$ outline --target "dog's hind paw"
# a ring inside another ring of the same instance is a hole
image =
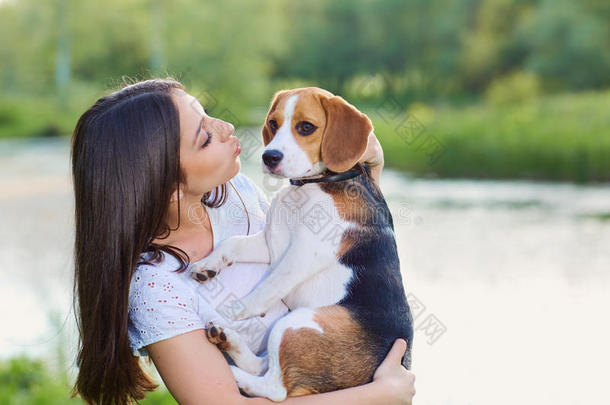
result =
[[[207,337],[209,341],[217,346],[219,350],[223,351],[227,351],[232,347],[228,340],[227,336],[222,327],[213,325],[213,322],[209,322],[206,327],[207,333]]]

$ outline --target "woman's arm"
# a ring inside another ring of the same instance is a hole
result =
[[[359,162],[367,164],[371,170],[371,176],[379,187],[381,174],[384,165],[384,161],[383,150],[373,131],[369,134],[367,147]]]
[[[207,340],[204,329],[200,329],[148,345],[147,350],[166,386],[177,401],[181,404],[270,405],[276,403],[265,398],[246,398],[240,394],[232,373],[225,359],[219,350]],[[316,405],[346,403],[357,405],[363,404],[411,404],[411,398],[414,394],[412,374],[400,365],[400,360],[407,345],[402,341],[394,346],[384,361],[376,371],[373,382],[360,386],[327,393],[288,398],[281,404],[292,405]]]
[[[232,405],[242,404],[244,397],[240,394],[232,373],[225,359],[217,347],[208,341],[204,329],[199,329],[148,345],[146,348],[156,368],[173,397],[181,404],[223,404]]]

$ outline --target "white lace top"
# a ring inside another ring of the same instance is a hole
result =
[[[261,279],[266,273],[269,265],[254,263],[236,263],[224,269],[213,279],[200,283],[191,278],[188,270],[181,273],[172,271],[179,267],[178,261],[172,256],[163,252],[163,261],[154,265],[139,265],[135,270],[131,280],[129,298],[129,321],[128,330],[130,342],[134,355],[148,356],[145,346],[158,341],[176,336],[197,329],[204,328],[209,320],[220,319],[224,325],[239,331],[249,346],[258,355],[265,349],[268,331],[274,322],[289,310],[280,300],[266,313],[265,317],[256,317],[240,321],[229,321],[223,314],[240,310],[238,298],[245,296]],[[221,207],[215,208],[206,207],[212,227],[214,248],[226,238],[235,235],[245,235],[247,230],[247,219],[243,204],[234,189],[228,183],[227,188],[227,200]],[[240,173],[234,177],[231,181],[243,199],[250,217],[250,235],[264,228],[266,212],[268,208],[268,203],[262,191],[246,176]],[[145,258],[151,253],[144,253],[141,257]]]

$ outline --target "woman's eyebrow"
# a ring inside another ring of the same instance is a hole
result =
[[[197,132],[196,132],[194,137],[193,144],[194,146],[196,143],[198,138],[201,131],[204,119],[204,117],[203,116],[199,124]]]

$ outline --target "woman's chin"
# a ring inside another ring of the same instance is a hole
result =
[[[219,185],[225,184],[227,182],[231,179],[238,174],[241,169],[241,162],[239,158],[238,156],[238,158],[224,169],[225,170],[223,175],[218,177],[219,183]]]
[[[241,169],[241,162],[238,155],[233,164],[231,166],[231,171],[230,171],[228,179],[230,179],[237,175]]]

